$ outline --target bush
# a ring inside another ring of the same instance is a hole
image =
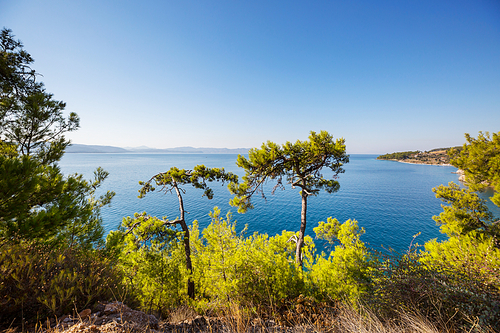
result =
[[[16,244],[3,244],[0,248],[0,310],[0,325],[4,326],[12,324],[16,325],[22,321],[29,322],[50,317],[58,316],[91,307],[99,301],[108,301],[123,294],[120,284],[121,278],[113,263],[102,250],[85,250],[77,248],[58,249],[54,250],[46,245],[25,242]]]
[[[290,239],[297,236],[296,233],[284,231],[281,235],[270,237],[266,234],[260,234],[256,233],[246,238],[241,234],[235,233],[235,224],[230,220],[232,215],[228,214],[225,220],[220,217],[220,210],[216,207],[211,215],[212,223],[202,232],[203,238],[194,237],[200,233],[195,229],[193,233],[195,280],[200,291],[200,296],[213,301],[220,301],[225,302],[230,299],[241,304],[258,304],[262,306],[275,304],[282,299],[299,295],[305,289],[301,269],[294,263],[295,245]],[[303,255],[306,261],[312,261],[312,256],[310,250],[314,245],[311,238],[307,237]]]
[[[327,298],[339,300],[347,299],[352,304],[356,304],[363,293],[365,292],[370,281],[370,272],[374,263],[372,257],[369,252],[364,243],[360,240],[360,236],[364,233],[364,229],[359,229],[358,225],[356,220],[348,220],[342,224],[336,219],[329,217],[326,223],[320,221],[318,227],[314,228],[317,238],[325,240],[332,244],[339,243],[329,255],[322,253],[316,257],[314,264],[310,267],[308,275],[316,290],[316,295],[322,298]]]
[[[402,313],[418,316],[423,316],[443,330],[462,330],[469,331],[473,328],[486,330],[497,328],[500,323],[500,294],[497,286],[486,283],[486,280],[477,275],[470,275],[435,263],[430,265],[427,259],[428,253],[419,253],[415,250],[403,255],[395,255],[385,258],[383,265],[374,277],[374,283],[372,283],[372,293],[367,294],[364,300],[381,318],[399,318]]]

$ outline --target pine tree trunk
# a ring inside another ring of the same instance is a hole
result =
[[[183,239],[185,252],[186,264],[186,268],[191,275],[193,271],[192,265],[190,247],[190,234],[187,225],[184,220],[181,224],[182,230],[184,231],[184,235]],[[191,277],[189,277],[187,282],[187,286],[188,296],[192,299],[194,299],[195,293],[195,287],[194,282]]]
[[[306,227],[307,202],[307,196],[308,196],[304,189],[303,188],[301,192],[302,198],[301,220],[301,223],[298,240],[297,239],[296,254],[296,263],[300,266],[302,267],[303,262],[302,257],[302,248],[304,244],[304,240]]]
[[[183,200],[180,192],[176,184],[174,186],[179,200],[180,218],[180,223],[181,227],[184,232],[183,242],[184,244],[186,264],[186,268],[189,274],[193,273],[190,248],[190,236],[189,229],[185,221],[185,213],[183,205]],[[190,276],[187,282],[187,286],[188,296],[192,299],[194,299],[195,293],[195,287],[194,282]]]

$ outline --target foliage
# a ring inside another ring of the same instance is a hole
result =
[[[220,216],[220,211],[217,207],[210,214],[212,221],[210,225],[202,232],[203,236],[203,240],[193,238],[195,253],[195,266],[196,268],[195,279],[200,286],[200,292],[203,296],[216,299],[220,298],[224,301],[235,295],[234,291],[238,282],[237,269],[244,264],[239,252],[241,246],[242,236],[236,234],[236,225],[231,222],[231,216],[229,213],[224,221]]]
[[[5,239],[14,238],[14,236],[36,238],[52,236],[61,225],[77,214],[70,209],[58,209],[72,199],[63,196],[66,188],[71,187],[75,190],[74,183],[64,181],[59,169],[53,165],[42,165],[29,156],[19,156],[15,146],[0,142],[2,150],[0,157],[0,237]],[[38,209],[45,206],[44,210]]]
[[[433,189],[437,197],[449,205],[442,205],[443,211],[440,215],[432,217],[440,226],[441,232],[446,234],[449,238],[444,241],[431,240],[425,244],[425,252],[421,253],[420,261],[427,270],[440,272],[436,279],[439,283],[433,290],[446,306],[454,305],[456,321],[465,327],[470,318],[474,318],[475,324],[482,328],[498,325],[500,321],[500,260],[499,238],[500,234],[499,226],[488,209],[484,201],[478,197],[472,188],[464,189],[451,182],[448,186],[441,185]]]
[[[449,153],[452,158],[451,163],[458,168],[463,170],[467,184],[471,190],[476,191],[480,190],[487,186],[492,186],[496,192],[491,199],[495,205],[500,206],[500,132],[491,135],[487,132],[480,132],[477,138],[473,138],[469,134],[465,134],[467,142],[463,145],[463,149],[459,151],[454,150]]]
[[[22,156],[14,149],[7,153],[4,152],[12,146],[0,142],[3,147],[7,147],[0,156],[0,240],[8,241],[21,240],[41,240],[55,242],[65,242],[69,247],[78,244],[82,246],[95,246],[102,240],[103,232],[100,213],[100,208],[109,203],[115,193],[109,191],[97,198],[96,192],[109,174],[100,168],[95,171],[94,179],[90,181],[84,180],[81,175],[63,176],[58,166],[42,164],[30,156]]]
[[[339,174],[344,172],[343,165],[349,161],[349,157],[346,153],[345,140],[341,139],[334,140],[328,132],[322,131],[318,134],[311,131],[308,141],[298,141],[294,144],[287,142],[281,146],[269,141],[263,144],[260,149],[254,148],[250,150],[248,159],[241,155],[238,156],[237,165],[245,170],[242,184],[231,183],[228,188],[235,196],[230,204],[238,207],[238,212],[244,212],[253,207],[251,200],[252,196],[257,192],[264,195],[263,186],[270,179],[278,181],[272,192],[279,187],[283,187],[283,177],[292,187],[299,186],[302,200],[301,223],[299,234],[296,240],[296,262],[302,266],[302,248],[304,241],[306,225],[307,197],[316,194],[323,189],[329,193],[333,193],[339,190],[340,184],[336,179]],[[328,168],[333,173],[330,179],[324,178],[321,172],[324,168]]]
[[[239,212],[243,212],[252,207],[251,198],[255,192],[263,193],[263,185],[270,179],[277,180],[278,186],[282,186],[284,177],[290,185],[300,187],[303,192],[313,196],[323,188],[329,193],[333,193],[339,190],[339,184],[336,180],[337,175],[344,172],[343,165],[349,161],[348,155],[345,154],[345,148],[344,139],[338,139],[334,142],[332,136],[325,131],[321,131],[319,135],[312,131],[309,137],[309,141],[298,141],[294,144],[287,142],[281,146],[269,141],[262,144],[260,149],[254,148],[250,149],[248,159],[242,155],[238,156],[237,165],[245,170],[244,183],[240,184],[230,184],[230,190],[236,195],[231,203],[238,208]],[[321,173],[323,168],[328,168],[333,172],[332,179],[325,179]]]
[[[317,290],[325,295],[337,300],[346,299],[350,301],[354,304],[358,301],[370,282],[370,273],[373,259],[368,250],[360,239],[360,236],[364,233],[364,229],[359,229],[358,225],[356,220],[348,220],[342,224],[336,219],[329,217],[326,223],[321,221],[318,226],[314,230],[318,239],[327,240],[330,244],[339,243],[335,248],[328,256],[324,252],[316,257],[314,265],[310,268],[309,275],[312,282]]]
[[[297,296],[305,291],[305,287],[301,271],[293,260],[294,246],[289,240],[295,233],[285,231],[280,235],[272,237],[256,233],[248,237],[236,232],[236,226],[232,221],[229,213],[224,220],[220,215],[220,211],[216,206],[211,214],[212,223],[200,233],[196,220],[190,229],[193,266],[192,275],[185,267],[181,238],[182,232],[177,232],[167,227],[158,219],[138,214],[133,218],[124,219],[122,230],[113,232],[107,238],[108,246],[119,250],[120,269],[124,272],[124,281],[145,310],[151,309],[166,316],[170,308],[186,302],[205,310],[209,303],[221,305],[230,300],[242,304],[262,306],[276,304],[291,296]],[[187,301],[187,292],[182,286],[189,278],[193,279],[198,292],[195,301]],[[314,257],[314,245],[311,238],[306,237],[305,260],[312,265]],[[137,227],[132,229],[127,227],[138,222]]]
[[[141,188],[139,191],[139,197],[143,198],[148,192],[156,190],[152,183],[154,182],[157,186],[161,187],[161,191],[170,192],[180,185],[191,185],[196,188],[204,191],[204,195],[209,199],[213,199],[213,191],[207,184],[207,182],[217,181],[238,183],[238,177],[231,172],[227,172],[222,168],[208,168],[203,165],[197,165],[191,170],[179,169],[175,167],[170,168],[167,172],[161,173],[154,176],[147,182],[140,182]]]
[[[499,226],[486,206],[485,201],[481,199],[470,189],[463,189],[451,182],[448,186],[440,186],[433,189],[437,197],[449,204],[448,206],[443,205],[443,212],[438,216],[433,217],[441,226],[441,232],[447,234],[449,238],[445,241],[439,242],[433,239],[425,244],[426,251],[422,253],[421,262],[425,263],[431,269],[438,269],[457,281],[474,281],[474,288],[478,289],[476,293],[489,295],[492,291],[500,292],[500,246],[499,242],[500,232]],[[500,312],[495,315],[500,316]]]
[[[74,200],[78,214],[66,224],[64,228],[59,231],[57,236],[51,241],[64,242],[66,247],[74,247],[72,246],[84,247],[88,249],[100,247],[104,245],[104,229],[102,225],[101,208],[110,204],[111,200],[115,194],[113,191],[107,191],[98,197],[96,193],[101,186],[104,180],[108,177],[109,173],[99,167],[94,171],[94,178],[89,181],[83,179],[81,175],[71,175],[66,179],[76,179],[76,182],[79,186],[78,191],[73,193]]]
[[[474,231],[478,234],[485,234],[498,240],[500,233],[500,224],[494,223],[494,219],[487,207],[484,200],[480,199],[470,188],[466,189],[460,188],[457,184],[450,182],[447,186],[441,185],[433,189],[437,197],[449,205],[442,205],[443,211],[440,215],[432,218],[440,225],[441,232],[446,234],[450,237],[467,234]]]
[[[167,309],[180,303],[186,293],[183,287],[188,276],[183,267],[185,266],[181,244],[178,238],[180,233],[171,229],[160,219],[143,214],[136,213],[133,218],[129,217],[124,218],[120,230],[112,231],[107,237],[107,247],[117,252],[121,270],[125,273],[123,282],[129,292],[143,308],[150,311],[154,310],[165,316]]]
[[[220,210],[216,207],[211,214],[212,222],[202,233],[202,239],[193,236],[195,255],[195,279],[200,286],[201,295],[210,300],[218,302],[224,302],[230,299],[243,304],[275,304],[287,297],[296,296],[304,290],[301,271],[293,261],[294,246],[289,241],[295,233],[285,231],[281,234],[273,237],[256,233],[245,238],[242,233],[237,234],[235,230],[236,225],[231,221],[231,214],[227,215],[225,220],[220,217]],[[311,238],[306,237],[305,257],[308,262],[312,262],[314,245]],[[199,231],[192,233],[198,235]]]
[[[405,152],[400,152],[390,153],[378,156],[377,159],[390,160],[401,160],[408,159],[421,152],[419,151],[403,151]]]
[[[74,247],[67,249],[54,249],[46,245],[22,242],[22,243],[0,245],[0,309],[0,325],[20,324],[22,320],[29,321],[36,319],[42,319],[82,310],[94,304],[98,301],[106,301],[122,293],[119,282],[121,279],[118,271],[104,251],[95,249],[89,250]]]
[[[120,249],[120,266],[126,276],[125,281],[132,293],[140,301],[142,309],[152,309],[166,317],[169,310],[186,302],[200,309],[223,306],[230,301],[246,306],[269,307],[279,307],[300,295],[308,295],[326,299],[348,299],[356,301],[367,287],[372,258],[359,238],[363,231],[359,230],[354,220],[341,224],[331,219],[317,228],[318,234],[331,233],[332,226],[337,229],[334,237],[342,242],[327,258],[324,253],[320,256],[315,256],[315,245],[310,237],[305,237],[304,258],[305,272],[294,261],[295,245],[291,241],[298,234],[290,231],[271,237],[266,234],[255,233],[249,236],[244,236],[245,228],[241,233],[236,232],[236,225],[229,213],[223,219],[217,206],[210,214],[213,221],[204,229],[200,231],[196,220],[190,228],[190,245],[193,263],[192,276],[184,266],[181,241],[182,232],[177,232],[167,227],[161,220],[142,214],[136,214],[135,218],[124,219],[121,231],[112,232],[107,239],[109,245]],[[181,286],[189,278],[193,279],[197,292],[195,301],[187,301],[187,293]],[[129,227],[136,224],[134,229]]]
[[[213,199],[213,191],[206,182],[219,181],[227,181],[238,182],[238,176],[219,168],[208,168],[203,165],[196,165],[193,170],[180,169],[173,167],[166,172],[157,174],[145,182],[139,182],[142,186],[139,192],[141,198],[151,191],[156,191],[153,185],[161,187],[161,191],[168,192],[175,191],[179,201],[180,216],[174,220],[169,220],[166,216],[161,219],[144,214],[135,214],[133,219],[129,217],[124,219],[120,231],[112,232],[108,237],[108,247],[119,253],[125,270],[134,271],[134,278],[129,281],[134,292],[143,307],[147,304],[162,314],[170,307],[179,303],[186,293],[193,300],[195,296],[195,284],[192,278],[193,272],[193,267],[191,255],[190,232],[185,217],[184,203],[181,192],[185,190],[180,186],[189,185],[204,190],[204,195],[209,199]],[[179,240],[182,236],[184,258],[181,257]],[[179,286],[184,282],[187,286],[187,293],[180,291]],[[180,225],[182,232],[173,231],[170,227]],[[181,262],[186,268],[180,267]]]
[[[450,237],[447,241],[441,242],[434,240],[429,241],[425,245],[426,252],[422,255],[421,261],[432,267],[438,267],[449,274],[460,276],[466,276],[471,279],[475,279],[486,287],[496,289],[500,292],[500,249],[497,248],[492,238],[474,231],[464,235]]]

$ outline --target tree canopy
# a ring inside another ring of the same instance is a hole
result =
[[[447,234],[450,238],[475,232],[500,239],[500,225],[496,223],[494,217],[487,207],[485,201],[477,196],[472,189],[468,189],[460,188],[457,184],[450,182],[448,186],[440,185],[432,190],[436,193],[436,197],[447,203],[449,205],[442,205],[444,211],[438,216],[432,217],[441,227],[441,232]]]
[[[466,133],[465,137],[467,141],[463,146],[462,150],[458,151],[453,149],[450,153],[451,158],[451,164],[464,171],[466,182],[469,187],[474,191],[480,190],[488,186],[492,186],[495,190],[495,194],[491,199],[495,205],[500,206],[500,132],[491,134],[487,132],[480,132],[477,139]]]
[[[480,199],[476,192],[490,185],[494,190],[494,195],[490,198],[495,205],[500,206],[500,133],[493,133],[492,137],[488,132],[480,132],[477,138],[473,138],[470,134],[465,134],[466,142],[461,149],[453,149],[449,151],[452,165],[464,171],[467,188],[460,188],[456,183],[451,183],[447,186],[441,185],[433,189],[437,197],[449,205],[443,205],[443,212],[438,216],[433,217],[441,226],[441,231],[451,238],[455,237],[463,240],[465,236],[470,238],[488,240],[498,248],[500,248],[500,220],[489,211],[484,200]]]
[[[311,131],[307,141],[287,142],[281,146],[270,141],[263,143],[260,149],[254,148],[250,150],[248,159],[242,155],[238,156],[237,165],[245,170],[245,175],[241,184],[230,184],[229,189],[235,196],[230,203],[238,208],[238,212],[244,212],[253,207],[251,199],[256,192],[264,196],[263,185],[269,180],[276,180],[272,193],[279,187],[283,188],[283,180],[292,186],[292,188],[299,187],[302,200],[301,225],[296,250],[296,262],[301,265],[302,261],[301,250],[303,246],[306,226],[307,200],[308,196],[317,194],[321,189],[329,193],[333,193],[339,190],[340,185],[337,180],[338,174],[344,172],[343,165],[349,162],[349,157],[346,153],[345,141],[343,138],[334,140],[331,134],[325,131],[318,133]],[[323,169],[329,169],[332,173],[331,178],[325,178],[322,173]]]
[[[407,159],[411,157],[420,153],[420,151],[406,151],[402,152],[399,152],[389,153],[382,155],[378,156],[377,159],[390,160],[402,160]]]
[[[65,238],[70,244],[77,241],[89,245],[102,238],[103,231],[100,221],[99,208],[109,203],[114,193],[108,192],[99,198],[95,198],[95,192],[108,174],[100,168],[96,171],[94,180],[88,181],[84,180],[81,175],[63,176],[57,164],[70,142],[63,136],[67,132],[75,130],[79,127],[79,117],[71,112],[67,118],[63,114],[65,103],[53,99],[53,95],[47,92],[42,82],[37,81],[38,73],[30,67],[34,59],[24,50],[21,41],[15,40],[11,30],[3,29],[0,35],[0,239],[49,239],[56,236]]]
[[[33,58],[24,50],[21,42],[14,39],[11,30],[3,29],[0,35],[0,73],[1,77],[0,90],[0,139],[6,142],[14,144],[22,155],[28,155],[36,157],[43,163],[49,164],[60,159],[69,143],[64,137],[64,133],[75,130],[79,128],[79,118],[76,113],[70,113],[68,117],[63,116],[63,112],[66,106],[65,102],[53,100],[53,95],[46,91],[43,83],[36,80],[39,74],[29,66],[33,63]]]

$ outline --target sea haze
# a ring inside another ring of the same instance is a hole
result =
[[[313,229],[319,221],[325,221],[330,216],[335,217],[342,222],[348,219],[356,219],[366,232],[362,239],[372,247],[379,249],[391,247],[399,251],[405,251],[412,240],[412,235],[422,232],[416,241],[421,244],[432,238],[444,239],[432,217],[442,211],[440,200],[435,198],[432,188],[452,181],[459,182],[454,167],[418,165],[376,160],[376,155],[351,155],[350,162],[345,167],[345,173],[339,175],[340,191],[334,194],[323,192],[315,197],[309,197],[307,234],[314,236]],[[103,222],[107,232],[117,228],[124,216],[131,216],[136,212],[146,212],[151,215],[173,219],[178,216],[178,202],[175,194],[154,192],[142,199],[138,199],[139,181],[149,180],[155,174],[166,171],[171,167],[191,169],[199,163],[211,167],[222,167],[243,177],[244,172],[235,165],[237,154],[106,154],[66,154],[59,164],[64,174],[81,173],[87,178],[91,178],[95,169],[100,166],[110,173],[101,190],[111,190],[116,192],[111,205],[102,209]],[[202,196],[202,191],[189,187],[185,188],[184,202],[189,224],[196,219],[202,228],[210,224],[209,211],[218,206],[224,214],[231,211],[240,231],[247,223],[249,234],[255,232],[274,235],[285,230],[298,231],[300,222],[301,199],[297,188],[293,189],[289,186],[272,194],[273,183],[265,184],[266,199],[259,196],[254,197],[254,209],[244,214],[239,214],[228,203],[231,196],[226,187],[218,183],[211,183],[215,196],[211,201]],[[329,173],[325,171],[324,175],[328,177]]]

